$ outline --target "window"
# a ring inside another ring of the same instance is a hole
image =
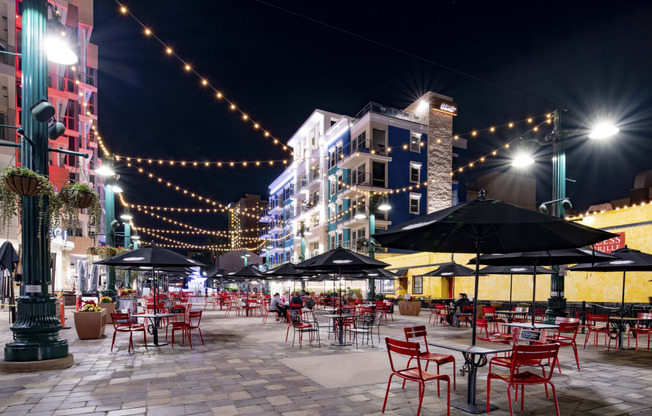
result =
[[[410,151],[420,153],[421,141],[421,134],[412,132],[411,134],[410,141]]]
[[[366,148],[368,148],[366,141],[366,132],[367,131],[363,132],[357,136],[352,140],[351,151],[352,153],[358,151],[360,151]]]
[[[378,293],[386,294],[390,294],[394,293],[394,280],[385,280],[377,279],[376,278],[375,283],[377,290]]]
[[[352,171],[351,184],[354,185],[364,185],[366,182],[366,164],[361,164],[356,168]]]
[[[412,278],[413,284],[413,288],[412,293],[415,294],[423,294],[423,276],[413,276]]]
[[[421,164],[413,162],[411,162],[410,165],[410,182],[413,183],[419,183],[420,181],[420,174]]]
[[[336,154],[335,149],[332,149],[329,153],[329,168],[330,168],[336,165]]]
[[[337,183],[336,184],[336,179],[332,179],[329,181],[330,189],[330,196],[331,196],[335,195],[336,191],[336,187]]]
[[[385,130],[373,129],[372,132],[372,148],[376,154],[382,155],[386,155],[385,134]]]
[[[340,160],[342,159],[343,151],[343,147],[341,143],[339,143],[336,147],[336,154],[337,152],[336,159],[336,163]]]
[[[417,194],[411,193],[409,196],[409,213],[414,214],[419,214],[420,212],[420,204],[421,194]]]
[[[343,189],[343,174],[342,172],[338,172],[337,177],[337,192],[341,192]]]
[[[338,247],[343,245],[343,235],[342,233],[338,233],[337,236],[337,241]]]
[[[372,164],[372,186],[382,187],[386,187],[385,181],[386,175],[386,164],[384,163],[374,161]]]
[[[335,235],[331,235],[330,238],[330,249],[332,249],[336,248],[336,237]]]

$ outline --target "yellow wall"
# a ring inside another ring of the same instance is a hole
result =
[[[652,204],[610,211],[585,217],[579,223],[597,228],[607,228],[614,233],[625,232],[625,241],[628,247],[652,254],[652,224],[631,226],[627,224],[652,222]],[[565,283],[565,297],[570,301],[607,302],[620,302],[622,294],[622,273],[572,272],[567,272]],[[389,269],[443,263],[451,261],[451,253],[416,253],[407,255],[389,255],[379,256],[380,260],[390,264]],[[652,272],[628,272],[627,276],[625,302],[647,303],[652,295]],[[478,299],[491,300],[509,300],[509,276],[480,276]],[[445,291],[440,277],[424,277],[423,294],[412,294],[412,276],[418,276],[434,270],[437,266],[412,268],[408,272],[407,293],[417,297],[443,298]],[[513,301],[532,301],[532,275],[513,275]],[[550,275],[537,276],[536,301],[544,301],[548,299],[550,292]],[[474,277],[455,277],[455,296],[462,291],[472,296],[474,292]],[[473,254],[454,254],[454,261],[465,266]],[[406,292],[397,281],[395,295],[403,296]]]

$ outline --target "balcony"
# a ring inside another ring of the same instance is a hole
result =
[[[279,215],[283,213],[284,204],[279,202],[277,199],[270,199],[268,205],[268,214],[273,215]]]
[[[296,214],[297,218],[303,215],[305,215],[309,213],[319,206],[319,199],[317,198],[312,201],[305,204],[297,205]]]
[[[368,113],[372,113],[407,121],[413,122],[419,124],[426,125],[427,123],[425,117],[412,114],[399,109],[372,102],[370,102],[354,116],[358,120]]]
[[[338,161],[338,167],[346,169],[350,169],[355,168],[369,159],[379,161],[387,162],[392,160],[384,143],[372,145],[370,140],[357,140],[353,139],[342,151],[342,156]]]

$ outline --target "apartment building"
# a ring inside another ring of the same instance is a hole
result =
[[[260,238],[268,241],[267,247],[270,266],[288,261],[295,262],[315,256],[338,246],[369,253],[369,236],[375,232],[438,209],[457,203],[457,184],[450,176],[453,159],[467,147],[463,139],[453,140],[452,121],[457,112],[457,106],[451,98],[430,92],[403,110],[371,102],[352,117],[316,109],[287,143],[294,149],[294,161],[284,172],[271,183],[268,209],[262,213]]]

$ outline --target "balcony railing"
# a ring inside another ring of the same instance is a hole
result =
[[[399,109],[387,106],[373,102],[370,102],[354,116],[357,120],[366,114],[371,112],[398,119],[405,120],[425,125],[427,124],[425,117],[412,114]]]

